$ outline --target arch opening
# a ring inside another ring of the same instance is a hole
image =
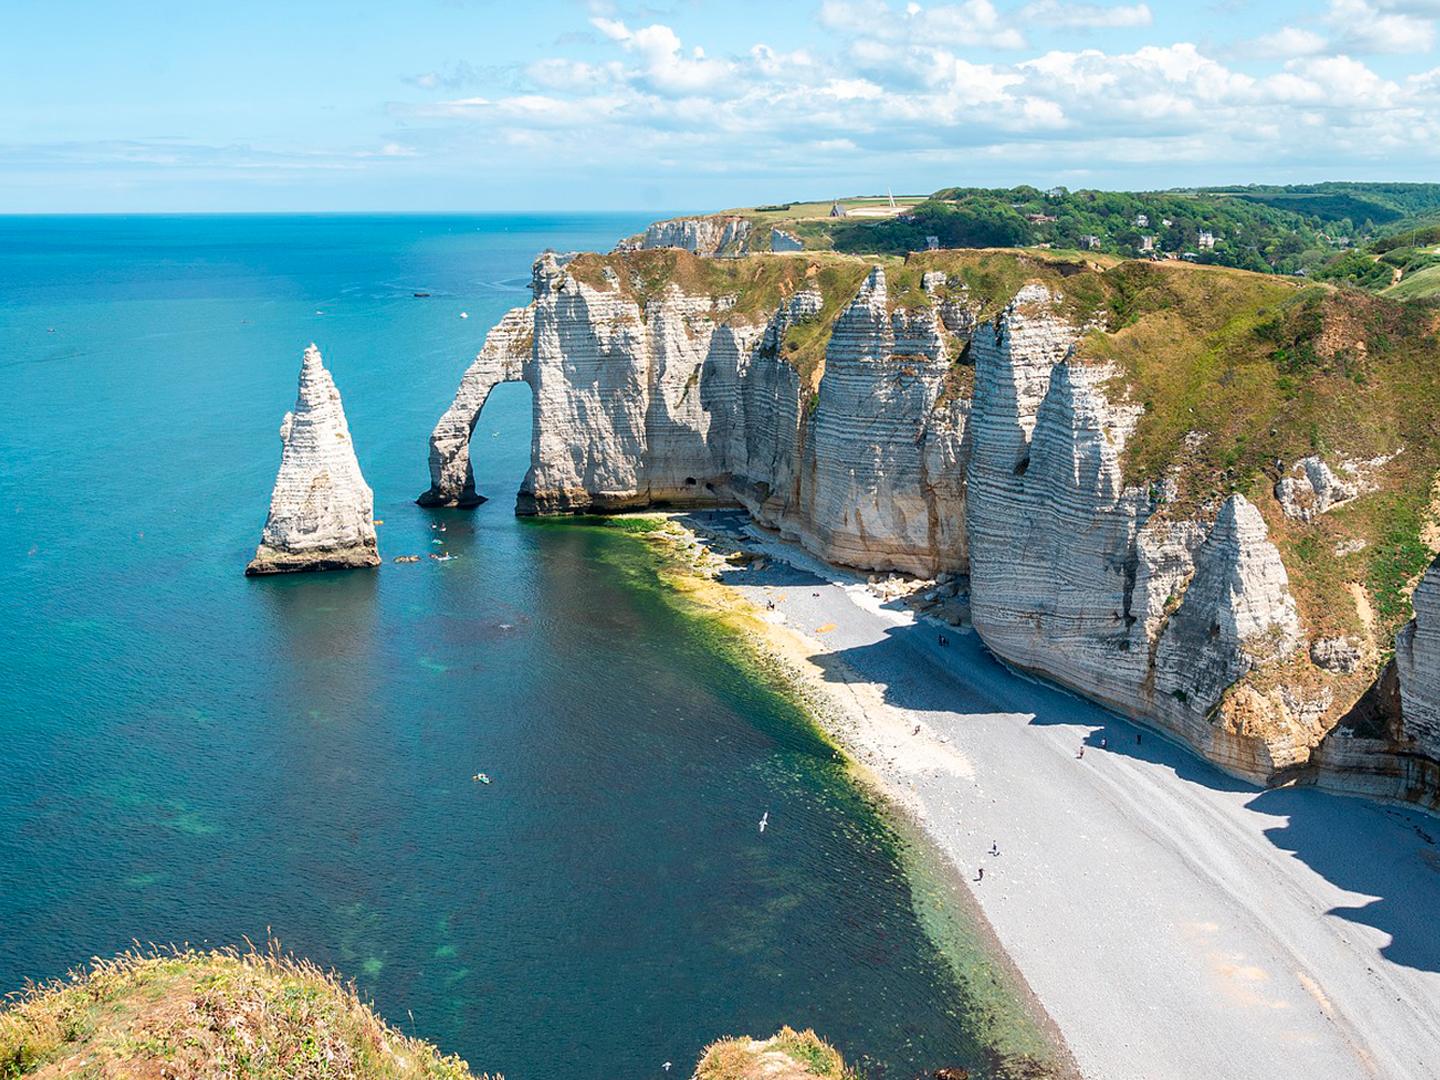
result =
[[[468,451],[469,488],[474,494],[476,506],[499,494],[510,492],[522,495],[526,489],[531,462],[534,437],[534,396],[529,384],[523,381],[509,381],[498,384],[491,390],[477,415],[470,437]]]

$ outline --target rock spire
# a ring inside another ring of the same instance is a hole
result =
[[[357,461],[339,393],[317,347],[312,343],[304,352],[296,403],[281,423],[282,458],[260,544],[245,573],[249,575],[376,566],[380,563],[373,517],[373,494],[363,477]]]

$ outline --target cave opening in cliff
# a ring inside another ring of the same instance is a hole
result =
[[[485,401],[471,434],[469,452],[476,493],[505,502],[519,491],[530,464],[533,423],[533,394],[528,384],[523,382],[505,382],[495,386]]]

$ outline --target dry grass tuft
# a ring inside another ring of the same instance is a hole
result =
[[[29,986],[8,998],[0,1017],[0,1077],[46,1079],[54,1077],[205,1078],[404,1080],[501,1080],[473,1076],[465,1062],[388,1026],[357,995],[354,987],[311,963],[284,953],[272,942],[264,949],[202,951],[137,947],[111,959],[95,959],[63,980]]]
[[[720,1039],[706,1048],[695,1071],[694,1080],[807,1080],[818,1077],[833,1080],[853,1080],[856,1074],[847,1069],[839,1052],[809,1028],[799,1033],[787,1026],[770,1039],[759,1041],[746,1037]]]

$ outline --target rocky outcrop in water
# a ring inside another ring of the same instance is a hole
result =
[[[259,548],[246,570],[247,575],[368,567],[380,564],[373,518],[373,494],[364,480],[357,461],[339,393],[317,347],[312,343],[304,353],[295,408],[285,416],[280,429],[282,458]]]
[[[1354,673],[1364,657],[1344,636],[1307,639],[1284,563],[1259,508],[1237,491],[1177,507],[1172,475],[1128,480],[1122,464],[1144,408],[1128,400],[1118,369],[1077,348],[1088,327],[1074,322],[1055,278],[1021,285],[998,310],[944,270],[904,275],[897,291],[879,266],[841,296],[826,293],[815,267],[764,305],[741,305],[743,288],[688,291],[679,282],[702,280],[697,267],[679,266],[668,281],[612,256],[584,271],[547,255],[535,267],[533,304],[513,311],[496,327],[432,438],[430,503],[461,505],[476,499],[468,469],[468,436],[490,387],[503,379],[524,379],[534,390],[533,463],[516,504],[521,512],[554,513],[736,503],[825,559],[865,570],[969,574],[969,617],[997,656],[1171,733],[1232,773],[1262,781],[1326,772],[1331,761],[1393,753],[1393,739],[1364,752],[1328,737],[1340,712],[1333,681]],[[1292,502],[1312,516],[1354,495],[1317,459],[1294,468]],[[1408,679],[1417,701],[1435,701],[1425,626],[1435,572],[1419,592]],[[1420,753],[1440,757],[1423,705],[1409,707]],[[797,344],[820,337],[824,357],[814,376],[795,362]],[[752,282],[785,257],[769,254],[727,281]],[[1398,769],[1386,758],[1370,793],[1394,794]],[[1433,785],[1411,777],[1401,797]]]

